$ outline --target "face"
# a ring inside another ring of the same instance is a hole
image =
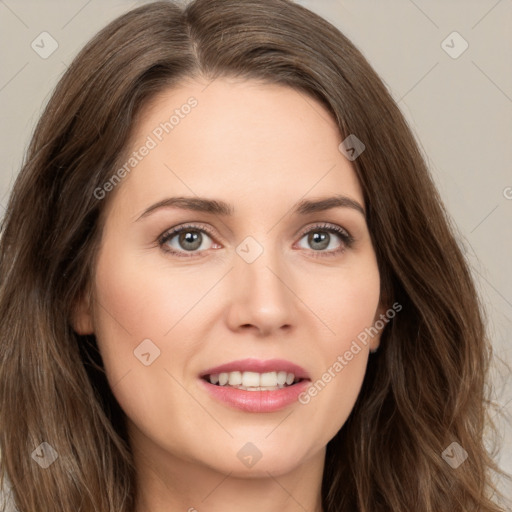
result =
[[[366,369],[369,349],[378,347],[379,334],[362,341],[361,333],[373,325],[384,309],[379,306],[380,283],[376,259],[365,220],[363,194],[351,162],[337,149],[342,140],[335,122],[317,101],[288,87],[241,80],[218,79],[212,82],[188,82],[155,98],[138,121],[131,144],[132,166],[114,190],[106,211],[103,237],[97,260],[92,303],[82,303],[74,322],[77,333],[95,333],[112,391],[126,415],[132,443],[169,461],[178,460],[236,475],[282,474],[319,455],[347,419],[358,396]],[[340,206],[299,208],[306,201],[315,202],[336,196],[345,198]],[[196,210],[184,202],[153,207],[176,196],[195,200]],[[225,203],[228,211],[214,211],[198,198]],[[233,388],[206,383],[210,374],[213,381],[227,379]],[[266,390],[235,389],[240,381],[248,387],[262,385]],[[283,385],[283,379],[302,381]],[[172,230],[187,226],[178,234]]]

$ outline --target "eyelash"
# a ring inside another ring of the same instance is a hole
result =
[[[340,237],[343,243],[341,247],[337,249],[329,251],[315,251],[311,250],[313,257],[331,257],[336,256],[342,253],[347,249],[351,248],[354,241],[354,239],[345,229],[333,224],[324,223],[315,225],[304,231],[300,235],[299,241],[310,232],[319,231],[324,231],[336,234]],[[190,231],[197,231],[205,233],[213,239],[214,235],[209,227],[204,225],[188,224],[173,229],[162,234],[158,239],[158,245],[167,253],[181,257],[197,257],[201,252],[190,252],[187,254],[182,251],[177,251],[169,248],[166,244],[173,238],[183,232]]]

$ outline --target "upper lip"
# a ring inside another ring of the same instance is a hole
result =
[[[244,371],[262,373],[277,371],[275,372],[284,371],[294,374],[296,378],[303,379],[310,379],[309,375],[305,369],[298,365],[286,360],[279,359],[262,360],[251,358],[229,362],[215,367],[210,368],[202,372],[199,376],[202,378],[208,375],[237,371],[244,372]]]

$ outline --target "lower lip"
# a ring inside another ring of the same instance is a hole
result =
[[[207,392],[215,398],[232,407],[247,412],[258,412],[260,413],[277,411],[295,402],[298,402],[298,397],[310,384],[310,380],[304,380],[292,385],[277,390],[263,391],[247,391],[231,387],[214,385],[203,379],[200,379]]]

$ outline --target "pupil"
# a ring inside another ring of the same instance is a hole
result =
[[[201,238],[200,233],[188,231],[187,232],[181,233],[179,237],[180,244],[185,243],[185,249],[190,250],[194,250],[199,248],[201,244]],[[186,244],[193,244],[187,248]]]
[[[320,244],[321,245],[315,248],[319,249],[324,249],[328,247],[329,241],[329,235],[326,233],[324,233],[315,232],[310,234],[309,238],[309,242],[314,246],[315,242]]]

